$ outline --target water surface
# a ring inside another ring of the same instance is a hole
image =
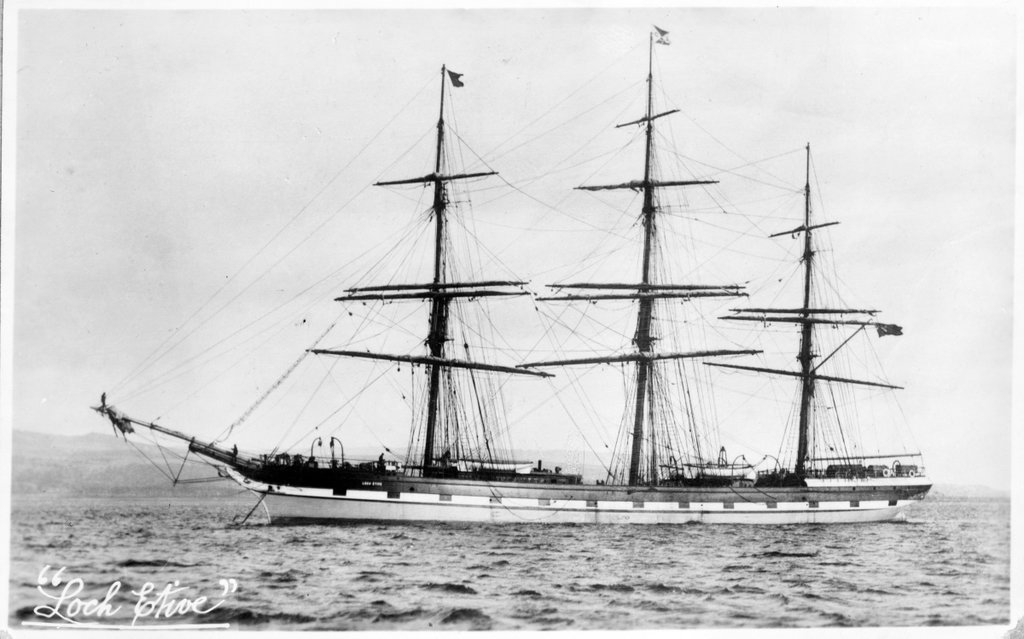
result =
[[[254,501],[243,499],[197,503],[175,500],[16,500],[12,511],[11,626],[37,619],[32,608],[47,602],[35,588],[42,566],[66,566],[66,575],[83,578],[88,596],[102,598],[112,581],[121,580],[125,594],[149,581],[160,587],[177,580],[195,594],[219,594],[218,579],[235,578],[239,588],[222,607],[208,614],[177,617],[175,623],[226,623],[242,629],[335,630],[429,629],[659,629],[672,628],[954,625],[1008,624],[1009,620],[1009,500],[946,500],[930,498],[909,511],[907,522],[851,525],[760,526],[693,525],[663,526],[365,524],[285,526],[252,525],[232,526],[232,517],[245,514]],[[125,609],[106,622],[130,623],[134,598],[125,595]]]

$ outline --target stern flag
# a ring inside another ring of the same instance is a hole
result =
[[[454,87],[462,87],[465,85],[461,80],[462,74],[447,70],[447,72]]]
[[[657,25],[652,25],[657,33],[658,37],[655,41],[657,44],[668,45],[671,43],[668,37],[669,32],[662,29],[656,26]]]
[[[880,337],[888,335],[895,335],[897,336],[902,335],[902,327],[892,324],[880,324],[875,324],[878,335]]]

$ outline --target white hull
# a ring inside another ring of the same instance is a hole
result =
[[[494,523],[520,523],[669,524],[705,523],[714,524],[791,524],[860,523],[903,520],[905,508],[918,500],[881,501],[845,501],[809,503],[805,501],[780,502],[698,502],[682,504],[674,501],[596,501],[518,498],[494,497],[463,495],[440,495],[421,492],[389,493],[378,490],[350,490],[343,496],[333,494],[330,490],[294,487],[272,487],[249,480],[229,469],[229,474],[246,488],[263,498],[272,522],[308,521],[426,521]]]
[[[371,499],[298,497],[270,493],[265,500],[273,521],[326,521],[330,520],[427,521],[494,523],[528,523],[665,524],[707,523],[712,524],[770,524],[861,523],[900,520],[904,518],[903,510],[910,502],[889,507],[887,502],[880,502],[877,506],[863,503],[859,508],[823,505],[813,511],[804,503],[792,503],[793,508],[785,508],[786,504],[778,504],[778,508],[769,510],[766,506],[726,509],[722,503],[693,504],[687,509],[666,509],[619,507],[580,508],[561,504],[544,507],[528,507],[509,504],[485,505],[466,505]]]

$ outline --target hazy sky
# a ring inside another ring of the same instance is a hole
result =
[[[876,344],[888,380],[906,387],[899,405],[934,480],[1009,487],[1016,68],[1014,16],[1006,8],[717,9],[434,11],[21,11],[18,20],[16,93],[3,98],[17,109],[17,127],[3,142],[16,145],[16,210],[4,206],[5,268],[14,267],[13,326],[13,427],[63,434],[110,430],[88,409],[105,389],[115,404],[138,416],[210,437],[240,417],[342,311],[331,299],[379,264],[397,264],[386,252],[426,222],[421,191],[369,189],[371,182],[429,173],[440,64],[464,74],[465,85],[452,96],[459,136],[507,181],[482,182],[473,200],[482,271],[503,278],[511,273],[542,284],[576,273],[585,256],[635,234],[627,197],[598,199],[569,190],[582,182],[638,178],[631,150],[614,155],[636,132],[611,127],[642,115],[648,26],[669,29],[673,45],[657,49],[658,101],[682,111],[664,130],[687,157],[725,168],[784,153],[771,175],[800,188],[803,143],[811,141],[822,214],[843,222],[829,238],[841,281],[851,297],[904,327],[905,336]],[[576,440],[574,429],[552,429],[564,417],[543,381],[506,385],[513,438],[526,437],[529,447],[559,448]],[[341,431],[355,444],[404,446],[409,408],[397,398],[395,408],[363,404],[349,419],[389,422],[373,436],[361,427]],[[795,255],[790,248],[719,252],[706,276],[757,279],[767,263]],[[792,212],[772,220],[773,204],[741,189],[729,195],[764,232],[793,228]],[[541,326],[528,309],[510,311],[509,343],[535,343]],[[352,363],[321,362],[297,388],[332,370],[340,386],[366,382],[371,369],[340,372]],[[393,398],[408,386],[408,370],[383,385]],[[167,340],[181,345],[148,366],[139,366]],[[767,445],[781,434],[768,430],[738,441]],[[613,410],[599,439],[613,433],[620,414]],[[281,415],[304,410],[280,399]],[[264,444],[254,433],[239,446]]]

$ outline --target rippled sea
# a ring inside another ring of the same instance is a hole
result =
[[[64,580],[77,577],[86,585],[79,597],[102,598],[115,580],[123,586],[113,601],[125,605],[104,623],[130,623],[136,598],[129,593],[149,581],[160,588],[177,580],[183,596],[220,595],[219,579],[236,579],[238,587],[219,608],[205,615],[184,614],[167,621],[142,618],[137,623],[217,623],[245,629],[331,630],[438,629],[596,629],[952,625],[1004,624],[1009,623],[1010,501],[929,499],[910,510],[903,523],[761,527],[704,525],[654,526],[366,524],[290,526],[232,525],[232,518],[247,511],[253,501],[233,500],[198,503],[165,500],[28,502],[17,499],[12,510],[11,629],[27,621],[42,621],[32,609],[50,603],[36,588],[42,566],[65,567]]]

